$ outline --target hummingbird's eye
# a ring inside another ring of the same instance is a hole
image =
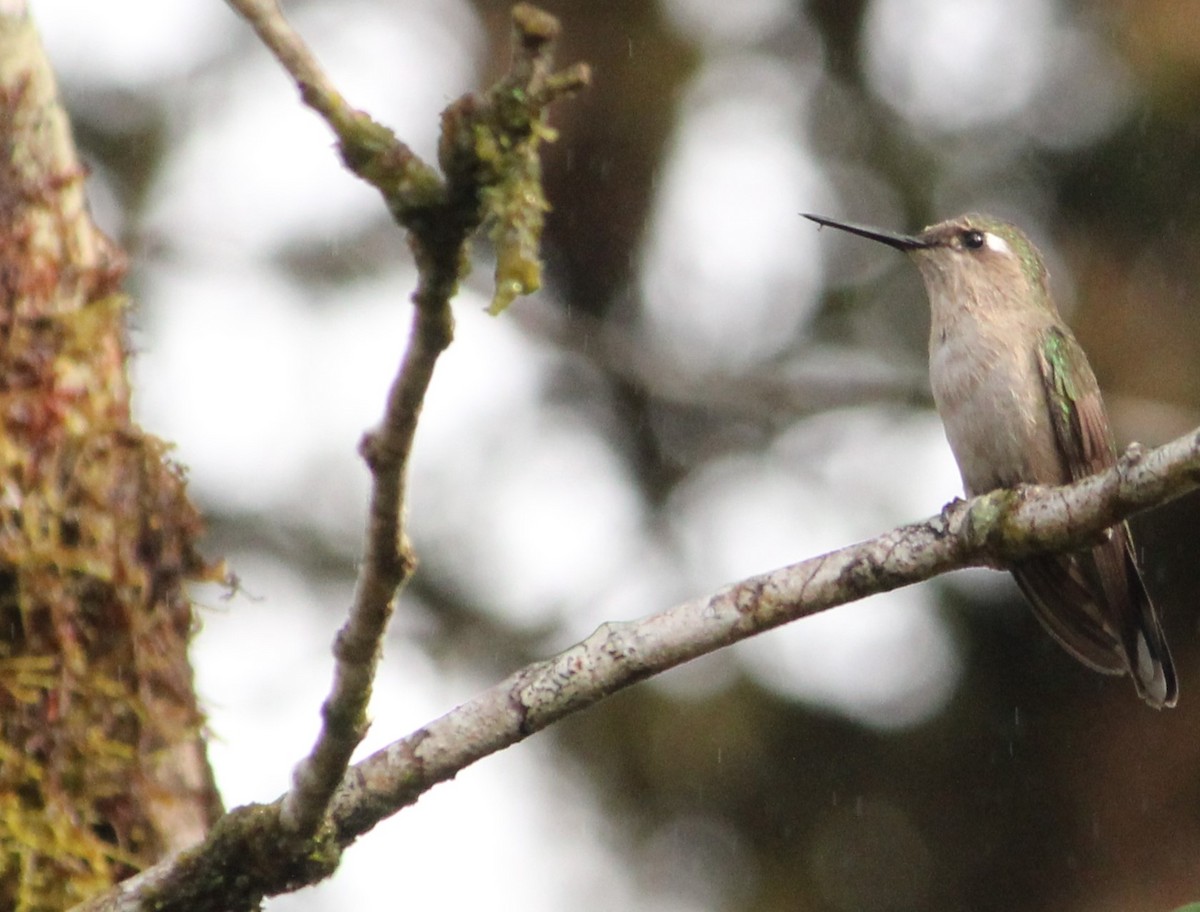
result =
[[[961,238],[963,245],[969,249],[979,249],[983,247],[985,243],[985,235],[982,231],[976,230],[967,230],[962,233]]]

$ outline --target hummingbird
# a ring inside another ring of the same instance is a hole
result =
[[[912,236],[806,214],[807,219],[906,251],[920,272],[930,304],[929,368],[932,393],[968,497],[1019,484],[1065,485],[1110,467],[1116,462],[1116,449],[1097,381],[1083,350],[1053,304],[1043,256],[1025,234],[1009,222],[973,213],[935,224]],[[1101,673],[1131,676],[1139,697],[1156,709],[1175,705],[1178,694],[1177,678],[1158,616],[1145,588],[1127,523],[1110,528],[1102,542],[1082,551],[1023,559],[1009,568],[1041,624],[1077,660]]]

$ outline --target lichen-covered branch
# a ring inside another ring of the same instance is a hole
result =
[[[604,624],[587,639],[556,656],[523,669],[463,705],[355,765],[333,801],[332,814],[337,839],[347,843],[475,761],[508,746],[632,684],[730,644],[797,619],[877,593],[893,590],[952,570],[975,566],[1001,567],[1035,553],[1064,550],[1088,544],[1110,526],[1136,512],[1160,504],[1200,487],[1200,429],[1151,452],[1131,447],[1114,468],[1071,486],[1001,490],[966,501],[955,500],[936,516],[802,562],[738,582],[710,596],[695,599],[641,620]]]
[[[271,805],[240,808],[220,822],[219,838],[141,874],[100,900],[83,907],[84,912],[217,911],[276,890],[292,888],[320,875],[322,860],[469,765],[631,685],[694,658],[788,622],[834,607],[969,566],[1001,566],[1035,553],[1083,546],[1119,520],[1200,487],[1200,434],[1198,430],[1151,452],[1132,447],[1111,470],[1067,487],[1004,490],[947,505],[940,514],[829,553],[746,580],[640,620],[604,624],[587,639],[556,656],[528,666],[469,701],[353,766],[335,794],[321,852],[275,873],[271,886],[256,882],[254,894],[229,890],[228,883],[246,884],[264,852],[257,841],[273,831],[285,797]],[[192,888],[187,871],[225,871],[224,880],[205,882],[206,891]]]
[[[363,565],[349,617],[336,639],[334,682],[322,709],[323,724],[314,747],[294,772],[294,787],[284,802],[281,819],[284,830],[300,840],[318,833],[330,799],[366,729],[366,712],[383,636],[395,597],[416,566],[403,527],[407,466],[420,409],[438,357],[452,340],[454,324],[449,304],[468,265],[470,236],[487,220],[493,221],[498,254],[496,302],[505,303],[538,287],[538,247],[545,204],[541,188],[537,145],[550,134],[544,123],[546,105],[586,84],[587,69],[578,67],[558,75],[551,70],[551,49],[559,26],[554,18],[523,3],[514,10],[514,55],[510,74],[485,95],[466,95],[444,112],[439,152],[440,174],[420,159],[388,129],[350,106],[330,83],[299,35],[287,24],[275,0],[230,0],[296,81],[305,102],[324,118],[337,136],[344,163],[380,191],[395,219],[405,228],[420,272],[409,344],[388,395],[383,420],[361,441],[360,450],[373,475]]]

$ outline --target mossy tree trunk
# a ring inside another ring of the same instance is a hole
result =
[[[83,191],[84,177],[46,58],[29,17],[9,3],[0,12],[0,612],[0,908],[29,911],[63,909],[202,836],[220,810],[205,754],[186,647],[195,624],[184,581],[219,573],[200,558],[195,545],[201,523],[163,444],[131,423],[124,323],[128,303],[119,290],[125,258],[90,220]]]

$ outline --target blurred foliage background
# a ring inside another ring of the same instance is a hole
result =
[[[973,209],[1017,221],[1047,253],[1058,298],[1104,386],[1119,442],[1160,443],[1200,423],[1200,20],[1188,0],[815,0],[545,2],[565,25],[559,60],[591,62],[595,86],[551,115],[561,138],[546,151],[548,287],[495,321],[480,314],[489,293],[486,248],[459,305],[459,338],[438,375],[419,437],[410,520],[422,570],[401,605],[374,733],[382,743],[518,666],[581,638],[603,619],[645,614],[715,586],[933,513],[960,489],[925,382],[926,304],[913,268],[895,252],[813,228],[801,210],[907,230]],[[1159,910],[1200,897],[1200,677],[1197,673],[1197,498],[1190,496],[1134,524],[1182,678],[1180,707],[1157,715],[1136,700],[1131,684],[1081,669],[1039,629],[1004,574],[969,572],[802,622],[623,693],[515,752],[530,769],[472,791],[466,774],[406,814],[409,837],[476,874],[503,858],[484,895],[493,907],[703,910]],[[402,343],[413,273],[401,238],[376,201],[339,169],[328,138],[245,27],[217,0],[154,5],[34,1],[93,175],[96,217],[132,251],[140,415],[150,430],[176,441],[212,527],[210,552],[228,554],[254,596],[212,611],[195,657],[213,712],[217,770],[231,800],[270,799],[314,730],[327,644],[353,581],[367,479],[353,456],[358,433],[376,419]],[[502,73],[507,61],[508,3],[297,0],[286,8],[347,95],[431,158],[439,107]],[[379,892],[311,891],[276,908],[389,908]],[[443,881],[428,887],[443,909],[476,902]],[[381,873],[410,887],[435,860]],[[435,840],[417,813],[430,803],[448,831]],[[436,796],[458,788],[471,799],[452,807]],[[254,779],[251,756],[274,770]]]

